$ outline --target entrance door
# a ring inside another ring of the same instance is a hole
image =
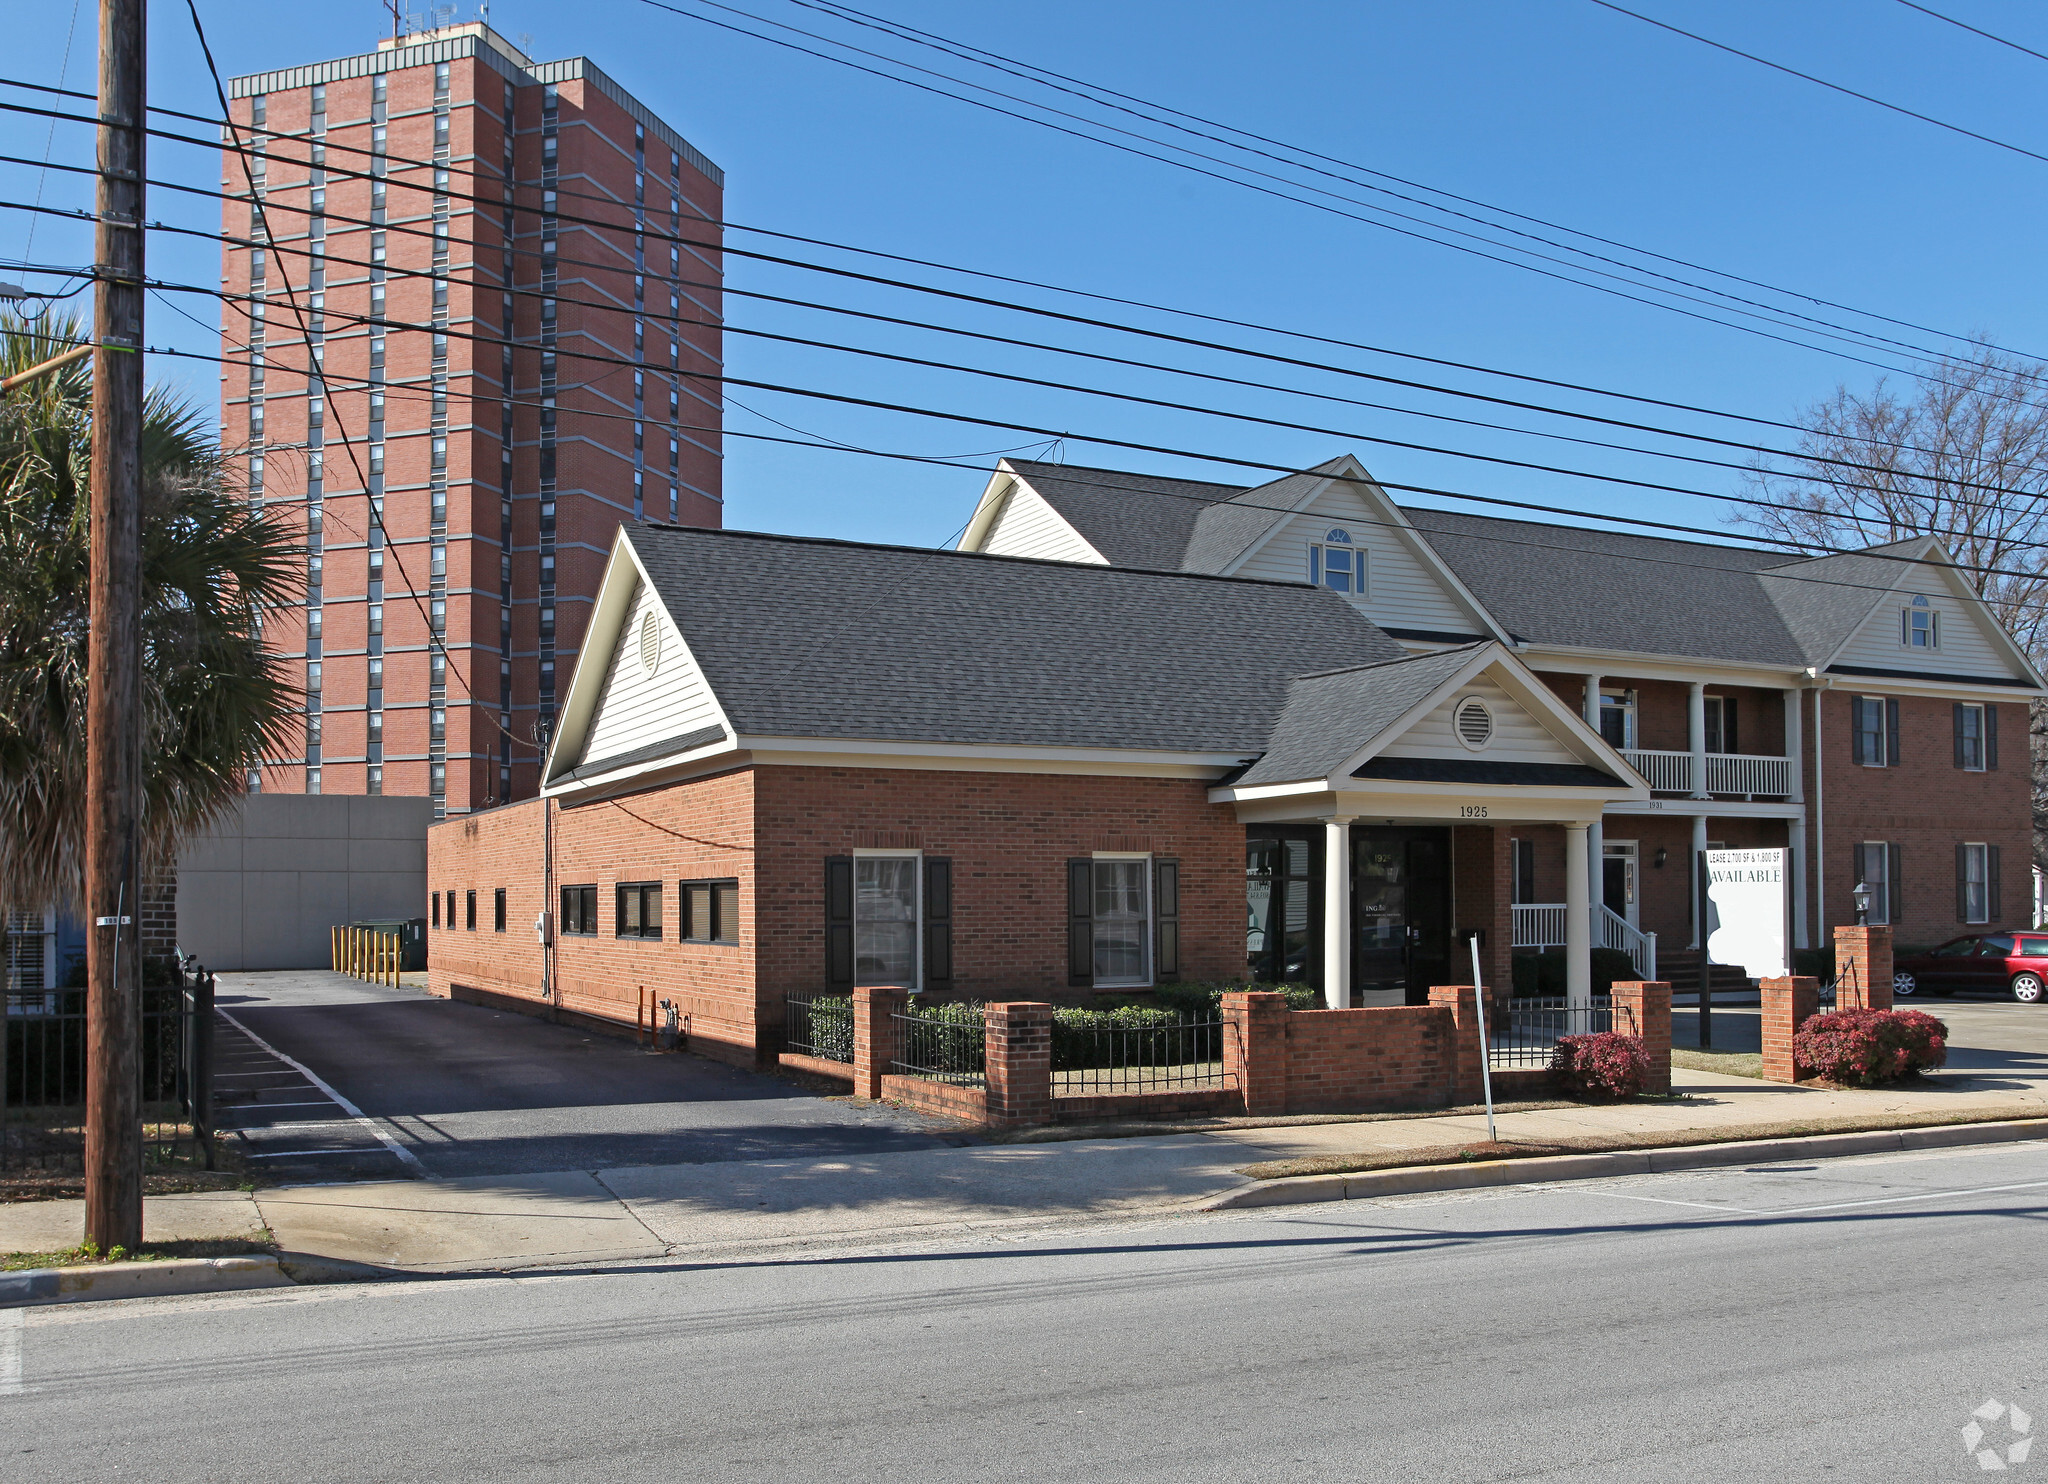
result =
[[[1450,846],[1448,829],[1440,828],[1352,828],[1353,1006],[1426,1004],[1429,986],[1451,982]]]
[[[1609,841],[1604,844],[1602,868],[1602,901],[1605,906],[1632,926],[1638,926],[1637,877],[1638,852],[1636,841]]]

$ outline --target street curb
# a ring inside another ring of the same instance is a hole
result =
[[[1991,1123],[1807,1136],[1654,1149],[1590,1153],[1281,1178],[1250,1185],[1198,1204],[1195,1209],[1213,1211],[1279,1206],[1656,1173],[1793,1159],[1920,1150],[2048,1139],[2048,1118]]]
[[[294,1286],[274,1256],[243,1256],[212,1259],[179,1259],[153,1262],[113,1263],[30,1270],[0,1275],[0,1308],[59,1303],[163,1297]]]

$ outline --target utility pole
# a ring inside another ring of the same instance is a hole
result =
[[[139,1054],[141,961],[138,931],[140,762],[138,640],[141,446],[144,388],[142,357],[145,79],[145,0],[101,0],[95,256],[94,374],[92,392],[85,896],[88,936],[85,1238],[103,1251],[138,1248],[142,1237],[142,1157]]]

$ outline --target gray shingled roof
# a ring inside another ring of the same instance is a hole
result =
[[[1246,758],[1262,752],[1287,696],[1288,675],[1402,658],[1401,648],[1334,593],[1297,585],[694,528],[632,527],[626,535],[739,734],[1238,753]]]
[[[1579,528],[1420,507],[1401,507],[1419,533],[1497,621],[1523,642],[1797,666],[1825,663],[1900,575],[1898,563],[1859,553],[1804,561],[1786,552]],[[1190,571],[1215,571],[1227,565],[1282,517],[1271,508],[1297,492],[1298,475],[1253,488],[1163,480],[1111,471],[1012,462],[1012,466],[1111,562]],[[1871,550],[1881,553],[1907,549],[1908,542]]]
[[[1288,683],[1284,708],[1273,725],[1268,750],[1234,782],[1241,787],[1325,778],[1350,756],[1457,674],[1480,646],[1469,645],[1384,663],[1295,678]]]

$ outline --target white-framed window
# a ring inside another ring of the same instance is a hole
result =
[[[1708,696],[1704,698],[1705,751],[1714,754],[1732,754],[1738,752],[1737,737],[1738,707],[1736,697]]]
[[[1901,614],[1901,641],[1903,646],[1911,649],[1934,650],[1939,648],[1939,613],[1932,609],[1929,599],[1924,596],[1915,596]]]
[[[1887,842],[1862,842],[1858,847],[1860,865],[1859,882],[1868,888],[1869,902],[1866,921],[1870,925],[1886,925],[1891,923],[1891,848]]]
[[[1310,545],[1310,580],[1314,584],[1359,597],[1367,597],[1369,588],[1368,549],[1356,545],[1347,530],[1331,527],[1320,541]]]
[[[1617,749],[1630,749],[1636,746],[1637,727],[1636,722],[1637,699],[1634,689],[1607,690],[1603,688],[1599,705],[1600,731],[1604,740]]]
[[[1983,771],[1987,769],[1986,712],[1984,705],[1972,703],[1958,703],[1955,708],[1955,745],[1957,766],[1967,771]]]
[[[1972,924],[1989,923],[1993,918],[1991,851],[1989,846],[1979,841],[1961,844],[1958,853],[1959,873],[1958,892],[1962,921]]]
[[[1883,767],[1891,763],[1887,700],[1881,697],[1857,696],[1851,699],[1854,760],[1862,766]]]
[[[921,852],[856,851],[853,862],[853,920],[854,984],[859,985],[899,985],[914,989],[920,987]]]
[[[1151,983],[1152,901],[1152,862],[1150,854],[1096,852],[1092,861],[1091,901],[1093,980],[1095,988],[1140,986]]]

